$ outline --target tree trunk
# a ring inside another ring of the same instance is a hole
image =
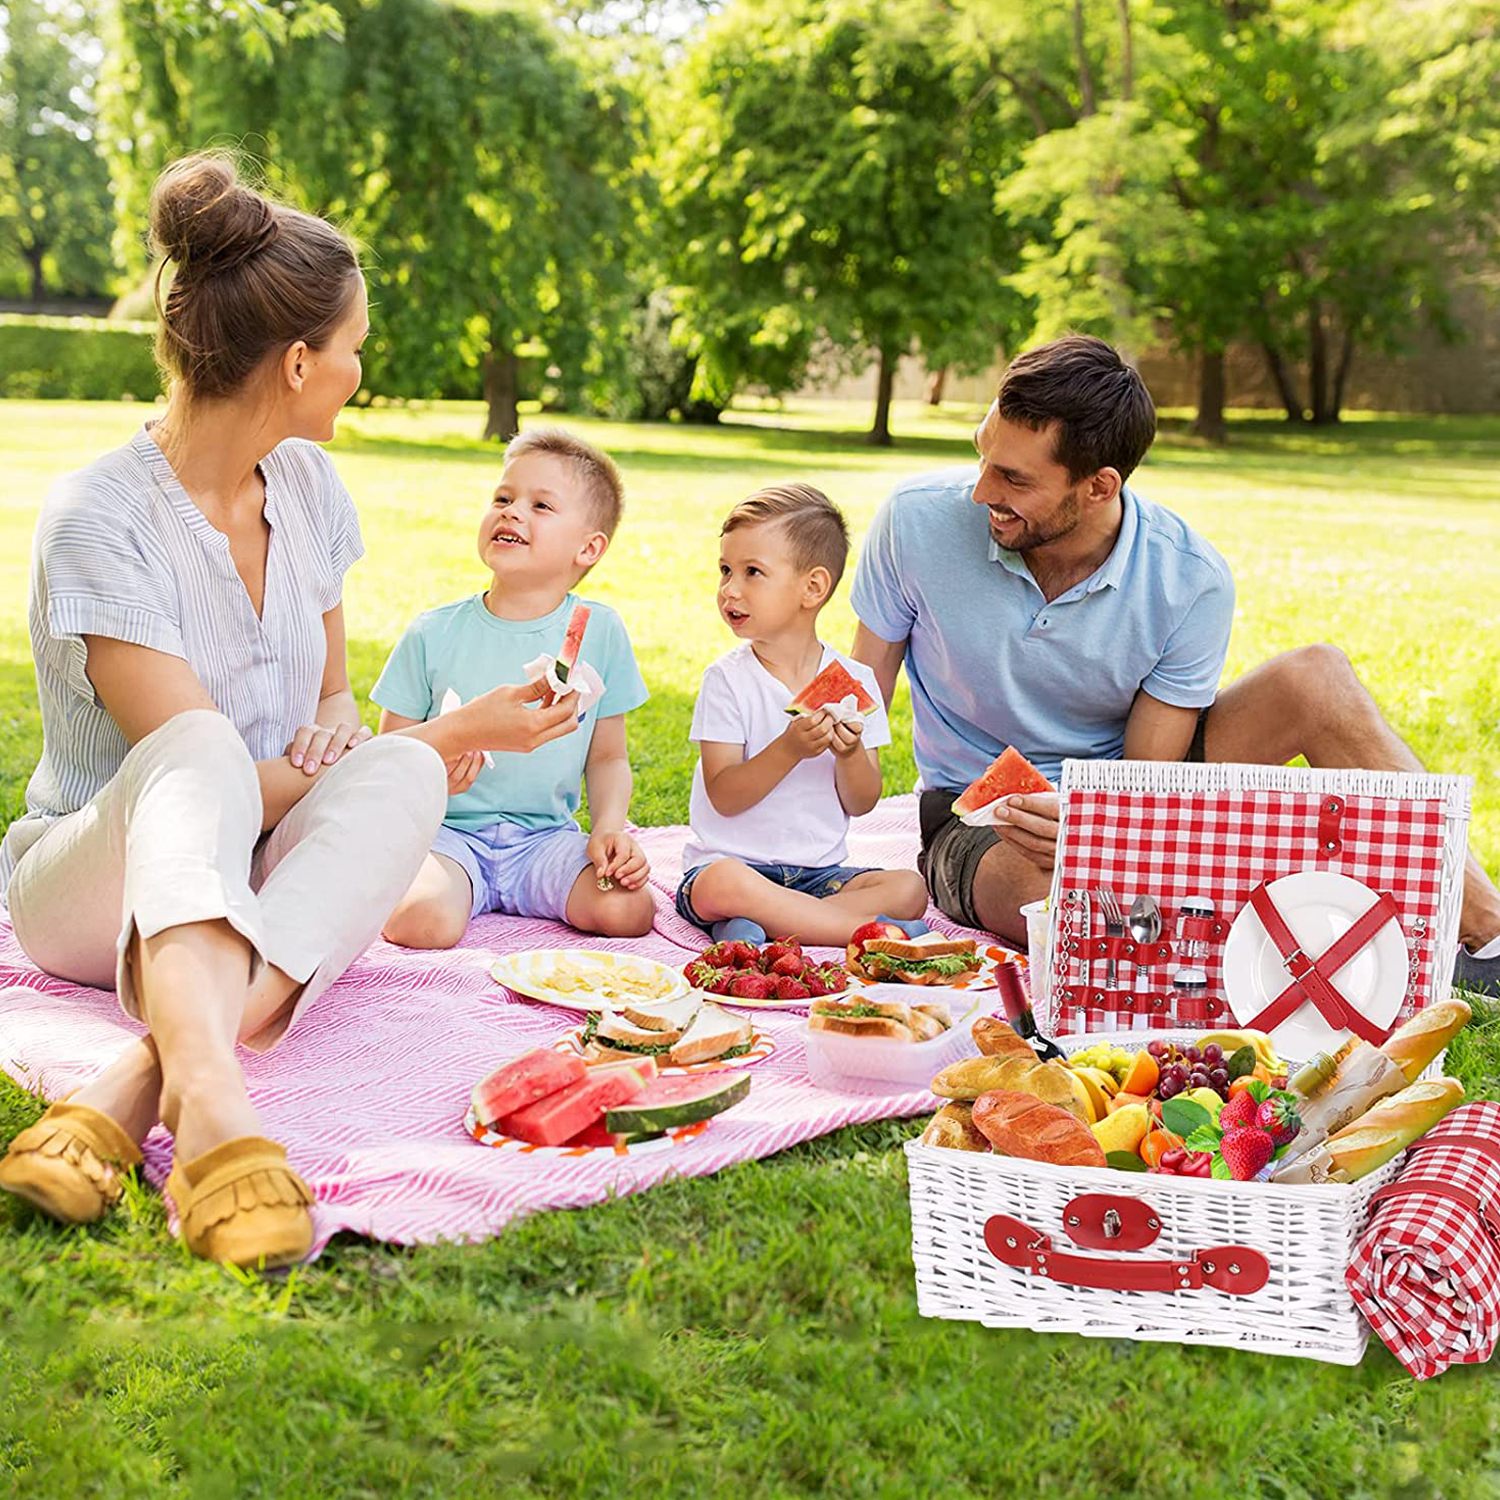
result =
[[[1195,435],[1218,444],[1225,443],[1227,436],[1224,413],[1225,393],[1225,358],[1223,350],[1205,350],[1200,352],[1197,411],[1192,430]]]
[[[889,424],[890,410],[898,355],[883,348],[879,352],[877,399],[874,421],[868,436],[868,443],[877,446],[889,446],[893,444]]]
[[[1083,6],[1082,0],[1073,0],[1072,11],[1072,25],[1079,79],[1080,101],[1080,113],[1082,117],[1092,116],[1096,111],[1094,81],[1087,53]]]
[[[1123,102],[1129,102],[1133,95],[1133,42],[1130,11],[1130,0],[1117,0],[1121,35],[1121,87],[1120,96]]]
[[[1315,300],[1310,304],[1308,318],[1309,374],[1311,421],[1314,425],[1324,425],[1337,421],[1337,410],[1331,410],[1327,339],[1327,333],[1320,301]]]
[[[1268,370],[1276,386],[1289,422],[1301,422],[1305,420],[1305,411],[1283,356],[1278,347],[1268,341],[1262,341],[1261,345],[1266,361]]]
[[[33,305],[39,305],[44,302],[46,295],[46,285],[43,264],[45,247],[33,245],[23,248],[23,255],[29,268],[31,281],[30,299]]]
[[[483,438],[506,442],[519,431],[518,392],[519,380],[519,359],[513,351],[496,349],[493,345],[485,356],[482,369],[483,393],[487,408]]]
[[[1332,416],[1335,421],[1340,420],[1342,405],[1356,344],[1355,333],[1353,325],[1346,325],[1343,331],[1339,358],[1334,377],[1332,396]]]
[[[943,402],[948,374],[948,367],[944,366],[930,373],[926,396],[926,403],[930,406],[939,406]]]

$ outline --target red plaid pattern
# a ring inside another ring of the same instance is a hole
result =
[[[1067,831],[1059,857],[1060,891],[1052,951],[1055,1028],[1058,1032],[1159,1028],[1214,1028],[1232,1025],[1222,987],[1223,936],[1207,942],[1207,959],[1192,961],[1208,973],[1206,997],[1185,998],[1171,990],[1172,973],[1185,962],[1180,957],[1137,975],[1127,960],[1118,965],[1119,985],[1139,992],[1142,1001],[1126,1008],[1118,993],[1098,1005],[1092,998],[1103,989],[1104,961],[1084,956],[1084,934],[1096,941],[1105,933],[1094,890],[1111,886],[1126,909],[1137,894],[1152,894],[1163,909],[1166,937],[1175,944],[1177,911],[1187,896],[1208,897],[1227,929],[1259,883],[1314,868],[1346,875],[1395,898],[1410,953],[1409,985],[1397,1024],[1425,1005],[1432,994],[1433,941],[1440,905],[1447,808],[1442,800],[1347,795],[1340,825],[1341,850],[1330,854],[1318,839],[1322,793],[1259,791],[1145,793],[1076,789],[1066,793]]]
[[[1418,1379],[1430,1378],[1455,1363],[1477,1363],[1490,1359],[1500,1338],[1500,1248],[1487,1232],[1478,1213],[1445,1195],[1424,1190],[1376,1205],[1370,1223],[1356,1245],[1346,1279],[1353,1300],[1397,1359]],[[1484,1102],[1461,1106],[1424,1137],[1397,1179],[1428,1179],[1452,1183],[1491,1205],[1500,1205],[1500,1103]],[[1493,1142],[1495,1157],[1473,1146],[1442,1145],[1443,1138],[1463,1133]]]

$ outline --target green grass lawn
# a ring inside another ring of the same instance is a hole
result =
[[[899,1123],[844,1131],[768,1160],[584,1212],[541,1215],[485,1245],[398,1251],[347,1238],[288,1280],[235,1279],[167,1241],[159,1198],[141,1189],[98,1231],[61,1231],[7,1198],[0,1210],[0,1493],[183,1496],[793,1496],[1036,1496],[1475,1497],[1500,1495],[1500,1393],[1487,1370],[1461,1369],[1418,1387],[1377,1344],[1356,1370],[1218,1351],[1003,1332],[916,1316],[901,1142],[918,1126]],[[1417,752],[1433,767],[1477,776],[1472,845],[1492,869],[1500,865],[1500,652],[1491,603],[1500,584],[1500,419],[1358,419],[1333,432],[1292,432],[1265,418],[1238,421],[1227,451],[1166,433],[1135,483],[1203,531],[1228,558],[1240,585],[1230,675],[1296,644],[1328,639],[1343,646]],[[922,469],[967,462],[977,410],[898,408],[894,451],[864,445],[862,408],[806,403],[740,412],[718,429],[573,423],[620,459],[630,492],[625,525],[588,588],[623,611],[654,698],[632,723],[638,822],[683,821],[693,758],[685,734],[701,668],[730,644],[713,607],[718,519],[732,502],[767,479],[796,476],[826,488],[861,532],[894,480]],[[368,555],[348,580],[346,602],[355,688],[366,694],[398,632],[416,611],[479,586],[472,534],[498,469],[496,449],[476,443],[477,406],[348,414],[334,451],[363,518]],[[15,815],[41,740],[24,618],[28,546],[38,504],[52,479],[131,434],[139,406],[0,403],[8,470],[0,518],[0,822]],[[1500,1022],[1486,1012],[1451,1057],[1473,1092],[1500,1098]],[[888,791],[911,785],[904,689],[886,766]],[[0,1084],[0,1143],[37,1113],[35,1100]],[[826,616],[828,638],[845,644],[854,628],[845,589]]]

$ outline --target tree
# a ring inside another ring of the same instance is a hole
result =
[[[273,184],[303,204],[342,223],[367,246],[373,333],[367,352],[370,387],[410,395],[483,394],[487,408],[484,436],[507,438],[517,429],[521,361],[529,354],[556,370],[558,383],[574,395],[607,386],[620,363],[633,294],[628,275],[639,210],[633,101],[621,79],[590,69],[540,13],[523,5],[428,0],[337,0],[335,28],[274,40],[274,65],[246,56],[242,37],[201,39],[180,31],[161,39],[158,0],[119,0],[133,64],[121,81],[121,113],[134,118],[127,145],[138,197],[166,157],[215,140],[253,137],[269,164]]]
[[[97,295],[108,288],[114,274],[109,249],[112,204],[107,168],[97,145],[91,52],[97,48],[88,32],[83,6],[74,0],[44,5],[37,0],[9,0],[4,5],[4,52],[0,59],[0,260],[11,261],[24,279],[31,301],[40,303],[50,291],[69,296]]]
[[[955,66],[932,26],[931,5],[874,0],[773,0],[734,8],[708,25],[677,71],[658,124],[660,189],[673,269],[704,380],[727,390],[751,381],[779,391],[797,384],[819,349],[850,364],[875,356],[879,383],[870,441],[890,443],[889,413],[896,363],[917,348],[931,365],[982,366],[1015,329],[1019,301],[1001,281],[1014,246],[992,208],[993,184],[1012,160],[1023,130],[1018,112],[989,86],[978,64]]]

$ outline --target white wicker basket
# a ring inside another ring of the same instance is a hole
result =
[[[980,1321],[987,1326],[1234,1347],[1353,1365],[1362,1357],[1371,1330],[1348,1294],[1344,1275],[1373,1194],[1396,1177],[1402,1157],[1354,1185],[1284,1186],[1076,1168],[911,1143],[907,1147],[918,1303],[922,1316]],[[1076,1209],[1076,1199],[1112,1195],[1120,1242],[1146,1240],[1122,1249],[1073,1242],[1109,1204]],[[1103,1040],[1140,1045],[1138,1032],[1060,1038],[1069,1051]],[[1168,1283],[1171,1290],[1126,1290],[1078,1282],[1133,1279]],[[1208,1280],[1251,1282],[1258,1274],[1264,1256],[1264,1283],[1251,1292],[1222,1291]],[[986,1243],[986,1226],[998,1217],[1025,1227],[1032,1236],[1003,1221],[990,1231],[998,1249],[1024,1264],[1005,1265]],[[1191,1041],[1192,1032],[1166,1032],[1163,1040]]]

